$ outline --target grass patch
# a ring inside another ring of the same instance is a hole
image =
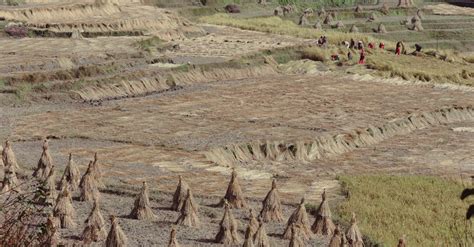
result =
[[[227,14],[217,14],[200,18],[200,21],[212,24],[229,26],[243,29],[277,34],[286,35],[309,39],[317,39],[322,35],[326,35],[330,43],[340,43],[343,41],[347,41],[353,38],[356,40],[362,40],[367,43],[368,39],[373,40],[374,38],[368,35],[349,33],[344,33],[330,30],[324,31],[301,27],[289,20],[284,20],[279,17],[262,17],[243,19],[234,18]]]
[[[153,36],[153,37],[140,40],[141,41],[137,41],[137,45],[139,49],[149,52],[153,52],[152,51],[157,49],[165,44],[166,42],[159,38],[155,36]]]
[[[396,246],[398,239],[405,234],[409,246],[474,246],[474,233],[472,225],[464,220],[469,201],[460,201],[459,196],[463,189],[462,185],[456,182],[434,177],[419,176],[360,175],[362,176],[343,176],[339,178],[345,191],[350,193],[350,198],[338,206],[336,210],[345,223],[349,223],[352,211],[358,215],[359,228],[373,243],[368,245],[391,246]]]
[[[387,73],[391,76],[398,76],[408,80],[413,79],[425,81],[444,83],[448,82],[458,84],[473,86],[474,84],[474,66],[456,62],[449,62],[441,60],[443,56],[440,56],[441,59],[426,55],[421,57],[408,55],[395,56],[386,52],[376,52],[376,53],[369,55],[367,59],[367,67],[369,68]],[[444,56],[445,60],[451,60],[449,56]]]

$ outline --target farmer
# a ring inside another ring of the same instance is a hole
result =
[[[398,43],[397,41],[395,53],[396,55],[400,55],[402,51],[402,48],[403,44],[400,40]]]
[[[363,42],[359,40],[357,44],[357,49],[362,50],[360,49],[364,49],[364,47]]]
[[[379,47],[380,49],[384,49],[385,46],[383,42],[380,42]]]
[[[363,47],[362,48],[360,51],[360,58],[358,64],[365,64],[365,51]]]
[[[374,49],[374,44],[371,42],[368,43],[368,48],[373,49]]]
[[[350,50],[347,55],[348,60],[352,60],[353,56]]]
[[[350,46],[349,47],[350,49],[354,48],[356,44],[355,43],[354,39],[352,37],[350,41]]]

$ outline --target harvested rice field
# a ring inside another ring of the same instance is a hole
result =
[[[0,137],[1,167],[0,246],[334,246],[343,231],[351,246],[392,246],[402,239],[410,246],[432,246],[437,235],[445,245],[471,246],[474,232],[471,221],[463,219],[474,197],[459,198],[463,189],[471,187],[474,174],[474,67],[470,53],[474,52],[470,12],[452,13],[457,8],[444,4],[423,6],[425,32],[409,31],[398,22],[417,12],[415,8],[395,8],[380,20],[386,25],[387,35],[370,32],[374,24],[362,21],[380,6],[364,6],[364,12],[354,14],[354,6],[325,8],[349,27],[353,24],[360,26],[356,37],[365,41],[386,42],[385,50],[368,50],[366,63],[357,65],[358,51],[330,41],[352,36],[345,29],[328,31],[329,44],[320,48],[315,40],[323,31],[296,25],[304,7],[320,8],[300,5],[286,16],[270,17],[278,4],[259,5],[243,1],[240,14],[223,14],[224,1],[209,1],[208,5],[179,0],[172,4],[165,1],[105,0],[87,1],[26,0],[15,3],[0,1],[0,55]],[[454,31],[467,42],[450,46],[457,38],[448,35],[440,50],[427,49],[411,55],[414,42],[433,42],[433,36]],[[395,56],[392,45],[407,32],[406,47],[410,53]],[[316,13],[308,17],[312,23],[321,17]],[[346,59],[347,52],[354,52],[354,60]],[[417,226],[429,229],[417,232]],[[330,30],[330,23],[321,28]]]

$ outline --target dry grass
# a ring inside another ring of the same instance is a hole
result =
[[[396,246],[398,239],[405,234],[409,246],[472,246],[474,237],[472,226],[468,227],[468,222],[464,221],[465,210],[470,203],[459,200],[459,196],[463,188],[461,184],[439,178],[422,176],[361,175],[362,176],[344,176],[340,178],[344,189],[350,193],[350,199],[344,202],[337,208],[337,212],[345,222],[350,222],[351,212],[355,212],[358,216],[358,220],[362,233],[374,242],[383,243],[383,246]]]
[[[433,57],[427,56],[420,57],[414,56],[399,56],[395,57],[393,54],[385,53],[376,53],[368,56],[367,63],[368,68],[390,73],[388,74],[391,76],[398,76],[408,80],[413,79],[424,81],[447,83],[453,83],[472,86],[474,85],[474,67],[461,63],[444,61]]]
[[[352,38],[366,42],[375,38],[363,34],[345,33],[331,30],[325,31],[300,27],[290,20],[284,20],[279,17],[264,17],[244,19],[238,19],[226,14],[216,14],[214,15],[200,18],[200,21],[212,24],[230,26],[243,29],[277,34],[284,35],[288,35],[308,39],[317,39],[322,35],[326,35],[330,43],[339,43],[350,40]]]

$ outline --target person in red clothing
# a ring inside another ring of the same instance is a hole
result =
[[[368,42],[368,48],[373,49],[374,49],[374,45],[371,41],[369,44]]]
[[[358,63],[361,64],[365,64],[365,51],[363,47],[360,51],[360,58]]]
[[[398,41],[396,45],[396,49],[395,53],[396,55],[400,55],[401,54],[402,44],[400,41],[399,42]]]
[[[384,49],[385,46],[383,42],[380,42],[379,47],[380,49]]]

